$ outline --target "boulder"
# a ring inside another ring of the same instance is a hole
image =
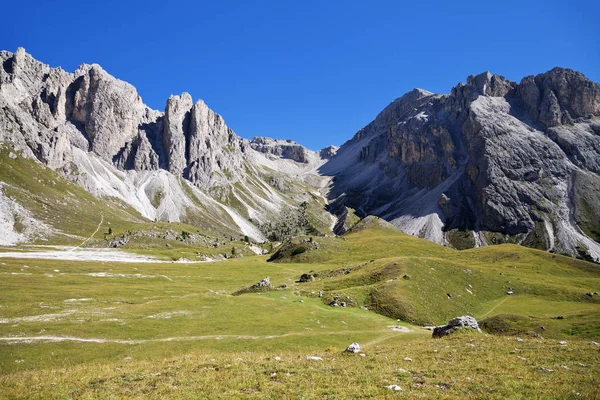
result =
[[[439,326],[434,328],[432,336],[434,338],[439,338],[450,334],[458,331],[462,329],[472,329],[481,332],[477,322],[473,317],[469,316],[460,316],[449,321],[447,325],[443,326]]]
[[[315,279],[314,275],[310,274],[302,274],[299,280],[300,283],[310,282],[315,280]]]
[[[352,343],[347,347],[345,351],[351,353],[359,353],[360,351],[360,346],[358,343],[354,342],[355,343]]]
[[[250,289],[271,288],[272,286],[270,282],[270,277],[266,277],[266,278],[251,286]]]

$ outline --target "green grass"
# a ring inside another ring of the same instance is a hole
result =
[[[442,324],[453,316],[467,314],[479,317],[514,311],[505,309],[510,304],[515,304],[521,314],[533,313],[537,315],[552,313],[558,303],[562,310],[583,313],[580,321],[592,326],[591,334],[600,335],[600,306],[599,295],[591,298],[584,294],[600,287],[600,269],[594,264],[525,247],[507,244],[460,251],[445,248],[401,233],[384,224],[373,222],[366,227],[360,224],[343,238],[319,238],[319,248],[315,249],[300,240],[295,244],[281,249],[277,262],[301,262],[313,264],[303,272],[313,269],[325,277],[302,285],[305,291],[323,291],[352,297],[360,305],[364,305],[384,315],[419,324]],[[563,320],[555,333],[570,330],[569,320]],[[327,272],[342,268],[352,268],[350,274],[332,274]],[[490,314],[490,310],[510,296],[510,301],[498,307]],[[292,255],[295,249],[308,248],[303,254]],[[506,295],[513,290],[514,296]],[[531,302],[532,297],[540,303]]]
[[[0,297],[0,312],[6,323],[0,324],[1,337],[46,335],[127,340],[147,340],[146,352],[160,351],[166,344],[155,341],[169,337],[182,338],[189,347],[227,349],[232,345],[218,339],[224,336],[241,348],[251,349],[263,346],[269,347],[281,340],[289,348],[326,348],[333,345],[341,345],[357,333],[362,340],[375,338],[390,332],[388,326],[394,322],[383,316],[357,308],[341,310],[333,310],[318,299],[299,295],[294,289],[294,279],[306,265],[284,266],[266,264],[263,257],[230,260],[222,263],[188,264],[167,264],[69,263],[54,261],[32,260],[25,261],[6,259],[0,264],[0,272],[3,276]],[[268,275],[274,285],[288,284],[290,289],[261,294],[253,294],[235,297],[229,294],[242,287],[255,283]],[[16,346],[0,346],[0,366],[3,372],[21,368],[6,352],[12,353]],[[30,360],[48,344],[17,346],[29,360],[29,367],[43,365],[48,359]],[[115,351],[126,350],[122,344],[107,343],[104,347],[108,355]],[[18,317],[46,315],[46,321],[22,321]],[[78,344],[68,359],[80,357]],[[113,277],[97,277],[88,275],[103,272]],[[206,340],[186,340],[187,337],[201,337]],[[94,299],[87,301],[70,301],[81,298]],[[103,353],[95,353],[92,358],[101,357]],[[63,347],[63,343],[50,346]]]
[[[81,398],[165,398],[184,399],[207,398],[289,398],[293,399],[410,398],[426,399],[437,398],[495,399],[518,398],[599,398],[598,351],[583,341],[569,341],[567,345],[561,345],[555,341],[526,339],[521,342],[500,337],[464,334],[439,340],[413,339],[409,344],[392,339],[364,346],[365,357],[341,353],[341,347],[313,352],[306,350],[261,349],[250,351],[199,351],[188,348],[179,348],[179,354],[173,356],[171,349],[164,349],[157,354],[148,355],[134,347],[122,354],[113,354],[105,361],[78,365],[22,371],[0,377],[1,397],[13,399],[40,397],[48,399]],[[393,384],[402,387],[401,393],[390,392],[386,387]],[[309,355],[321,356],[323,361],[309,361],[304,358]],[[51,358],[59,358],[61,354],[58,348]],[[89,346],[92,351],[101,346]]]
[[[277,262],[267,262],[265,257],[244,257],[216,263],[177,264],[136,264],[0,259],[0,337],[34,337],[47,336],[102,339],[103,343],[37,340],[29,342],[0,341],[0,398],[203,398],[361,398],[386,397],[427,398],[598,398],[598,347],[589,344],[590,340],[600,341],[600,298],[585,295],[600,288],[600,270],[596,264],[513,245],[501,245],[461,251],[446,248],[402,233],[373,217],[356,225],[345,237],[298,238],[280,254]],[[491,334],[465,334],[434,341],[420,324],[440,324],[464,313],[474,315]],[[198,247],[182,242],[166,249],[159,239],[150,243],[133,243],[131,251],[171,258],[196,251]],[[252,285],[269,275],[275,290],[231,296],[238,289]],[[360,342],[366,357],[341,353],[350,342]],[[332,307],[327,304],[338,295],[354,307]],[[173,226],[175,233],[185,229],[183,225],[149,224],[158,231]],[[315,281],[298,283],[299,276],[314,269]],[[392,331],[398,317],[409,332]],[[404,389],[399,395],[384,388],[395,383]],[[307,355],[322,356],[324,361],[305,361]],[[216,252],[233,246],[226,241]],[[243,243],[233,242],[242,251]]]

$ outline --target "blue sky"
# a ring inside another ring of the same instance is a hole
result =
[[[202,1],[111,1],[34,0],[3,3],[0,30],[0,48],[13,51],[20,45],[40,61],[72,71],[81,63],[97,63],[117,78],[133,83],[148,106],[162,110],[169,95],[188,91],[196,101],[199,97],[224,117],[228,125],[243,137],[264,136],[293,139],[312,149],[318,149],[330,144],[341,144],[374,118],[389,102],[415,87],[443,94],[467,76],[488,70],[514,80],[559,66],[574,68],[600,83],[600,6],[598,1],[506,1],[502,2],[460,1],[359,1],[259,1],[226,0]]]

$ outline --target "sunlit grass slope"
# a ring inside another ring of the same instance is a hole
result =
[[[236,258],[217,263],[124,264],[108,262],[76,262],[0,259],[0,398],[334,398],[598,398],[599,347],[590,342],[600,342],[600,301],[593,294],[600,286],[599,265],[512,245],[495,246],[465,251],[452,250],[404,234],[378,219],[368,218],[342,237],[301,237],[269,256]],[[474,315],[488,334],[467,334],[436,340],[420,325],[445,323],[448,319],[465,314]],[[269,291],[232,296],[233,292],[269,276],[274,287]],[[139,246],[137,251],[175,259],[177,250]],[[360,342],[365,356],[341,354],[350,342]],[[404,389],[398,394],[385,388],[394,383]],[[306,361],[306,355],[323,357],[321,361]],[[346,307],[328,305],[344,301]]]

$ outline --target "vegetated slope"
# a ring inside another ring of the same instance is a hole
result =
[[[329,198],[341,220],[347,215],[345,206],[355,209],[360,216],[378,215],[408,233],[439,243],[461,248],[477,247],[488,244],[513,243],[575,255],[586,252],[596,259],[600,259],[600,246],[594,241],[600,220],[597,208],[600,183],[600,86],[572,70],[557,68],[542,74],[526,77],[519,83],[511,82],[498,75],[487,73],[470,77],[447,94],[440,95],[416,89],[395,100],[371,122],[340,148],[335,156],[320,169],[321,174],[334,177]],[[344,231],[338,223],[338,233]]]
[[[242,234],[259,241],[270,235],[281,236],[280,231],[271,232],[266,223],[289,219],[300,203],[319,203],[327,182],[314,171],[336,150],[316,153],[293,142],[260,138],[250,141],[238,137],[225,123],[222,117],[212,111],[201,101],[193,103],[190,95],[171,96],[167,101],[164,113],[149,108],[143,104],[134,87],[111,76],[98,65],[82,65],[73,73],[50,67],[36,60],[20,48],[15,53],[0,51],[0,141],[8,145],[21,156],[33,159],[72,180],[92,194],[118,198],[149,220],[191,223],[214,234]],[[289,228],[292,234],[310,231],[320,234],[330,232],[332,221],[324,206],[313,207],[312,217],[306,224]]]
[[[2,179],[0,195],[2,207],[0,211],[2,219],[0,243],[9,244],[21,241],[46,241],[54,243],[69,242],[73,243],[92,234],[103,221],[104,230],[107,224],[112,224],[117,229],[147,221],[139,213],[126,204],[117,199],[103,198],[96,198],[82,188],[49,169],[32,160],[20,156],[6,148],[0,148],[0,175]]]
[[[558,336],[573,334],[588,337],[597,337],[600,333],[600,297],[592,294],[600,289],[600,270],[596,264],[510,244],[458,251],[404,234],[386,222],[370,216],[341,238],[318,241],[318,248],[308,239],[284,246],[272,256],[272,261],[314,263],[313,271],[304,271],[309,277],[302,287],[305,292],[322,292],[325,303],[345,303],[356,306],[365,306],[379,313],[416,324],[441,324],[458,315],[469,314],[480,318],[506,313],[525,317],[521,322],[523,330]],[[551,319],[561,314],[565,319]]]
[[[218,224],[219,219],[203,219],[195,226],[179,223],[166,223],[150,221],[118,197],[96,197],[56,172],[5,147],[0,147],[0,175],[2,179],[0,187],[0,244],[9,245],[21,242],[56,245],[60,244],[119,247],[134,251],[141,251],[170,259],[189,258],[196,261],[199,250],[207,258],[252,254],[246,242],[240,241],[240,234],[223,226],[220,230],[230,235],[215,236],[210,229],[203,230],[209,223]],[[235,254],[231,254],[232,248],[236,248]]]

